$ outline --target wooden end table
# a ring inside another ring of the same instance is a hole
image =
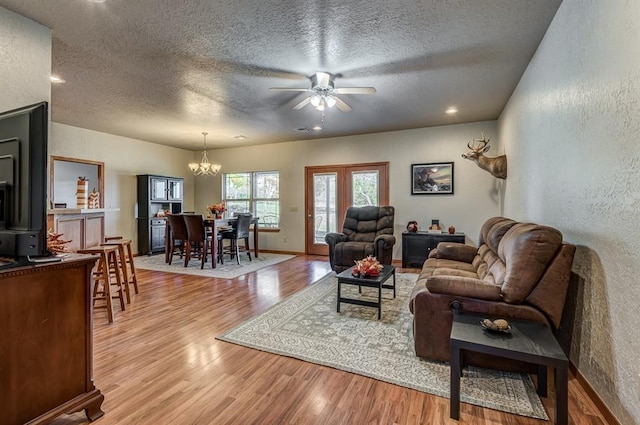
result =
[[[355,266],[343,271],[337,275],[338,280],[337,291],[337,312],[340,312],[340,302],[371,307],[376,307],[378,310],[378,320],[381,319],[382,293],[382,288],[393,289],[393,297],[396,298],[396,287],[395,266],[391,265],[384,265],[383,269],[377,277],[356,277],[352,275],[353,270]],[[378,288],[378,298],[377,302],[368,301],[341,297],[341,284],[349,284],[358,285],[361,292],[361,286]],[[393,277],[393,285],[384,284],[390,277]]]
[[[460,386],[460,378],[462,373],[461,350],[482,353],[532,363],[538,365],[537,375],[538,379],[537,392],[540,396],[547,397],[547,366],[553,367],[555,372],[555,423],[559,425],[566,425],[568,418],[568,371],[569,361],[548,327],[542,324],[533,322],[508,319],[511,329],[511,333],[505,334],[487,331],[480,325],[480,321],[489,316],[466,313],[455,313],[450,336],[451,358],[450,407],[450,418],[459,420]]]

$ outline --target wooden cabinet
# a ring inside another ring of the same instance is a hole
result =
[[[60,210],[56,213],[50,214],[53,222],[53,227],[57,233],[63,233],[63,239],[72,241],[67,244],[67,249],[74,252],[78,250],[87,248],[99,245],[104,242],[104,212],[76,213],[71,213],[72,209],[68,211]]]
[[[443,242],[450,242],[465,243],[465,236],[463,233],[447,234],[433,234],[426,232],[402,232],[402,267],[416,266],[421,267],[428,256],[430,251],[436,248],[438,243]]]
[[[137,175],[138,219],[138,254],[151,254],[165,251],[164,239],[166,222],[163,217],[165,213],[181,213],[183,209],[183,194],[184,182],[183,178],[152,175]]]
[[[84,410],[89,420],[94,420],[103,415],[101,408],[104,397],[94,385],[93,376],[92,292],[91,271],[96,257],[84,256],[74,256],[69,260],[44,265],[20,267],[0,271],[0,321],[2,328],[0,335],[0,425],[19,424],[44,424],[63,414]]]

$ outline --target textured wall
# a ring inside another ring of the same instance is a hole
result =
[[[261,233],[259,242],[264,249],[304,252],[304,166],[390,161],[390,204],[396,207],[395,225],[398,242],[394,248],[394,258],[401,258],[401,234],[409,220],[417,220],[422,229],[426,229],[432,220],[436,218],[447,227],[452,224],[460,231],[466,233],[470,242],[477,243],[480,226],[486,219],[499,213],[498,193],[501,182],[469,161],[461,158],[461,154],[467,151],[466,143],[473,138],[479,138],[481,132],[492,139],[491,156],[501,151],[496,135],[496,121],[484,122],[355,136],[284,143],[211,151],[211,160],[223,164],[223,172],[279,170],[281,178],[281,233]],[[454,195],[427,195],[411,196],[411,163],[446,162],[454,161]],[[221,177],[207,179],[196,177],[196,211],[203,211],[206,205],[221,200]]]
[[[0,112],[6,111],[43,101],[50,101],[51,95],[51,84],[49,79],[51,71],[51,33],[49,29],[14,13],[0,7]]]
[[[135,241],[133,248],[137,253],[137,199],[136,174],[157,174],[185,178],[185,197],[184,204],[185,210],[193,210],[193,177],[186,165],[193,160],[193,152],[89,130],[57,123],[52,123],[49,147],[49,155],[68,157],[105,162],[105,192],[102,196],[106,208],[120,208],[120,212],[107,212],[105,220],[105,234],[110,235],[122,235]]]
[[[640,253],[640,150],[638,144],[640,127],[640,2],[617,0],[564,0],[558,12],[499,121],[499,135],[509,159],[510,172],[505,189],[505,214],[513,218],[549,224],[560,229],[569,241],[579,246],[573,268],[577,278],[576,291],[570,300],[576,320],[570,357],[623,424],[640,423],[638,376],[640,372],[640,330],[638,326]]]

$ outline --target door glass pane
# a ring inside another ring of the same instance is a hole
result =
[[[377,170],[375,171],[352,172],[352,194],[353,206],[374,206],[379,205],[378,192],[379,194],[379,175]]]
[[[328,233],[337,231],[337,207],[336,203],[337,199],[336,186],[337,177],[336,173],[329,173],[325,174],[314,174],[313,180],[314,186],[314,202],[313,209],[314,231],[314,244],[326,244],[324,236]]]

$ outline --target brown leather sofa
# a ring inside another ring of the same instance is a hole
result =
[[[481,313],[489,318],[513,318],[530,320],[543,323],[555,330],[559,326],[565,302],[575,247],[562,241],[562,233],[550,227],[528,223],[521,223],[502,217],[495,217],[486,221],[481,229],[478,248],[463,244],[443,242],[430,252],[414,287],[410,300],[410,309],[414,316],[413,326],[416,356],[448,362],[450,354],[449,338],[454,310]],[[465,358],[465,362],[482,366],[504,368],[505,364],[481,355]],[[512,370],[519,367],[505,367]]]
[[[366,206],[364,207],[349,207],[346,212],[342,233],[329,233],[324,237],[329,247],[329,258],[332,269],[338,273],[354,265],[356,260],[360,260],[370,255],[374,255],[381,264],[391,264],[392,258],[392,250],[396,240],[393,234],[394,228],[394,206]]]

